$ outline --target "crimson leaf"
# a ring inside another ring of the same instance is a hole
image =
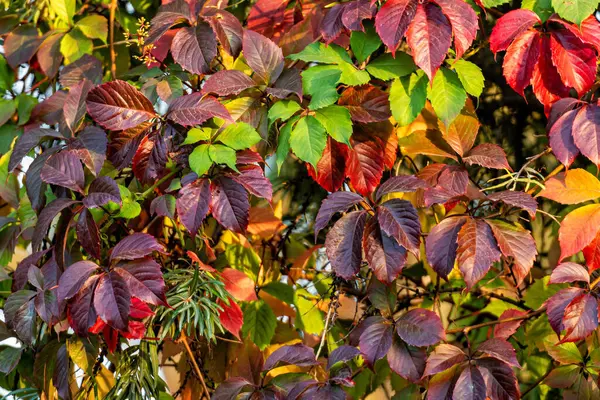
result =
[[[110,257],[110,261],[123,260],[133,260],[144,257],[150,254],[154,251],[165,253],[165,249],[163,245],[158,242],[154,236],[144,233],[134,233],[121,240],[112,250]]]
[[[176,206],[177,212],[181,221],[188,231],[195,235],[198,231],[209,210],[210,198],[210,185],[208,180],[199,179],[183,187],[179,192],[179,196],[176,202]]]
[[[212,213],[219,223],[227,229],[240,233],[244,232],[248,224],[249,212],[250,206],[247,193],[242,185],[229,178],[222,177],[214,180],[211,184],[211,207]]]

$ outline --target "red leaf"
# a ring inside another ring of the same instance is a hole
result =
[[[568,30],[563,30],[559,31],[552,31],[550,38],[550,45],[553,63],[566,86],[575,88],[580,96],[589,90],[594,82],[596,74],[596,54],[592,46],[585,44],[576,36]]]
[[[424,372],[424,376],[430,376],[446,370],[466,360],[467,358],[466,354],[459,348],[455,346],[447,344],[439,344],[428,357],[426,367]]]
[[[561,342],[575,342],[584,339],[597,329],[598,325],[598,301],[592,294],[582,294],[572,300],[564,310],[563,322],[566,332]]]
[[[350,112],[352,120],[364,123],[377,122],[384,121],[390,118],[391,114],[389,105],[388,94],[373,86],[366,85],[357,87],[350,87],[345,89],[337,103],[346,107]]]
[[[244,232],[248,224],[249,212],[250,206],[247,193],[242,185],[229,178],[220,177],[212,181],[211,186],[211,209],[213,215],[221,225],[227,229],[240,233]]]
[[[590,273],[597,269],[600,269],[600,234],[597,234],[590,244],[586,246],[583,250],[583,254],[585,258],[588,269]]]
[[[564,85],[558,72],[552,61],[552,54],[550,40],[550,36],[542,36],[541,49],[540,56],[538,62],[535,66],[531,82],[532,84],[534,93],[540,102],[544,104],[546,113],[548,113],[551,104],[564,97],[569,96],[569,88]]]
[[[580,27],[573,25],[574,30],[579,33],[579,36],[583,41],[592,45],[596,48],[597,52],[600,53],[600,23],[597,18],[594,14],[592,14],[582,22]]]
[[[346,162],[346,176],[350,178],[350,182],[356,191],[364,196],[368,196],[378,185],[383,174],[385,160],[384,149],[383,145],[380,140],[375,139],[366,132],[359,131],[354,133],[351,138],[351,142],[352,148],[348,149],[348,154]]]
[[[85,185],[85,180],[83,168],[79,157],[68,151],[63,151],[50,157],[42,168],[41,171],[40,176],[43,181],[47,183],[63,187],[82,193]]]
[[[395,337],[387,355],[388,362],[392,370],[404,378],[415,383],[420,380],[424,370],[427,355],[424,349],[410,347],[405,343]]]
[[[554,268],[550,277],[549,283],[567,283],[580,281],[583,282],[590,283],[590,278],[588,270],[584,267],[576,263],[570,262],[565,262],[560,264]]]
[[[217,53],[217,42],[213,31],[208,24],[200,22],[196,26],[181,28],[174,37],[171,46],[171,50],[174,61],[181,65],[185,69],[194,74],[207,74],[210,70],[210,65]]]
[[[255,86],[255,82],[247,75],[241,71],[235,70],[222,70],[209,77],[202,89],[202,93],[215,93],[221,96],[228,96],[234,94],[238,94],[244,90]]]
[[[99,280],[98,284],[94,293],[94,307],[101,318],[109,325],[117,330],[126,331],[128,327],[131,295],[126,283],[120,275],[114,271],[112,271],[101,276]]]
[[[89,93],[92,89],[94,84],[87,80],[83,80],[78,84],[70,88],[63,106],[63,113],[65,121],[71,132],[75,132],[81,120],[85,116],[86,110],[86,99]]]
[[[164,137],[158,133],[149,136],[145,136],[142,140],[132,160],[132,167],[134,174],[139,181],[145,183],[155,182],[163,175],[168,159],[168,154],[167,143]]]
[[[119,189],[117,183],[111,178],[107,176],[101,176],[92,181],[89,187],[87,196],[83,200],[83,204],[88,208],[96,208],[108,204],[110,200],[120,205],[122,203]]]
[[[476,14],[471,5],[462,0],[434,0],[442,9],[442,11],[451,23],[454,40],[454,44],[456,52],[456,59],[460,59],[467,49],[469,48],[476,37],[478,28],[478,19]]]
[[[590,204],[576,209],[565,216],[561,223],[559,230],[559,239],[561,250],[560,261],[577,253],[590,244],[594,239],[599,231],[600,223],[600,205],[596,204]]]
[[[490,194],[487,198],[493,202],[497,202],[499,201],[511,206],[523,209],[530,215],[533,219],[537,210],[537,201],[529,194],[524,192],[508,190],[503,191],[497,192]]]
[[[444,204],[449,201],[466,195],[469,183],[469,179],[467,171],[462,167],[449,165],[448,167],[444,165],[436,180],[435,187],[426,188],[424,196],[425,205],[428,207],[436,203]],[[428,171],[429,172],[437,172],[436,170]],[[434,177],[432,177],[432,181],[435,181]]]
[[[187,251],[186,253],[190,258],[193,262],[197,263],[200,270],[207,271],[212,273],[216,273],[218,271],[211,266],[201,261],[197,254],[191,251]]]
[[[101,258],[100,249],[100,235],[98,229],[93,217],[87,209],[83,209],[79,215],[76,226],[77,238],[84,249],[93,257],[97,259]]]
[[[238,57],[242,49],[243,28],[237,17],[230,13],[224,10],[214,10],[214,14],[212,11],[204,15],[204,19],[210,24],[220,44],[225,52],[234,57]]]
[[[365,19],[370,19],[375,15],[376,7],[367,0],[356,0],[345,4],[344,10],[341,19],[344,26],[351,31],[365,31],[362,22]]]
[[[327,144],[320,159],[317,164],[317,171],[311,164],[307,163],[306,164],[309,175],[328,192],[334,192],[340,189],[346,177],[345,170],[348,149],[347,145],[337,142],[328,135]]]
[[[345,279],[349,279],[359,272],[362,261],[362,238],[367,216],[366,211],[355,211],[346,215],[336,222],[332,229],[328,232],[325,243],[327,255],[335,273]]]
[[[486,341],[480,345],[476,350],[479,351],[508,364],[514,367],[521,368],[516,356],[516,351],[510,343],[504,339],[500,338],[491,338]]]
[[[341,191],[332,193],[325,199],[323,200],[316,217],[315,224],[313,228],[315,233],[315,240],[320,231],[327,226],[333,215],[339,212],[346,212],[351,207],[359,203],[364,200],[362,196],[352,192]]]
[[[469,165],[477,164],[486,168],[505,169],[512,170],[506,158],[506,155],[501,146],[489,143],[485,143],[477,146],[468,152],[466,156],[462,159]]]
[[[264,36],[250,30],[245,30],[243,40],[243,52],[247,63],[252,69],[257,76],[261,79],[263,83],[268,84],[276,81],[283,71],[284,61],[282,50],[273,42]]]
[[[255,290],[255,282],[243,272],[230,268],[226,268],[221,273],[221,277],[225,285],[225,289],[238,301],[251,301],[258,300]]]
[[[111,250],[110,261],[123,260],[133,260],[144,257],[151,254],[153,251],[157,251],[161,253],[166,254],[164,246],[158,242],[154,236],[144,233],[137,232],[125,237]]]
[[[466,283],[469,290],[488,272],[493,262],[499,261],[501,255],[489,225],[484,221],[479,219],[469,218],[458,233],[458,246],[457,253],[458,257],[457,261]]]
[[[507,339],[515,333],[521,325],[525,319],[512,321],[500,323],[494,326],[494,337],[498,338]],[[507,319],[526,316],[527,312],[515,309],[510,309],[503,312],[498,319],[501,321]]]
[[[244,186],[248,192],[258,197],[264,198],[270,202],[272,199],[272,186],[270,180],[265,177],[263,169],[257,165],[245,165],[239,167],[239,174],[234,174],[228,175],[234,180]]]
[[[600,107],[594,104],[590,104],[579,109],[572,125],[572,131],[574,142],[583,155],[585,156],[596,165],[600,165]]]
[[[452,28],[449,21],[439,8],[430,3],[423,3],[418,6],[417,11],[411,24],[406,34],[408,44],[411,48],[416,65],[423,69],[429,78],[431,83],[437,70],[444,61],[451,44],[452,32]]]
[[[523,280],[529,273],[537,255],[536,244],[529,231],[517,225],[495,220],[485,220],[491,228],[494,236],[502,253],[506,257],[512,257],[514,261],[513,272],[518,286]]]
[[[198,125],[203,123],[209,119],[215,117],[231,121],[231,116],[225,107],[213,97],[204,97],[202,93],[196,92],[189,95],[182,96],[176,99],[171,103],[168,111],[166,117],[175,122],[181,125],[186,126]]]
[[[396,320],[396,330],[401,339],[409,344],[415,346],[431,346],[446,338],[445,332],[441,321],[438,315],[432,311],[420,308],[411,310]]]
[[[377,208],[377,218],[382,231],[394,239],[402,246],[410,251],[418,257],[419,255],[421,227],[417,211],[409,201],[400,199],[391,199]]]
[[[47,77],[52,78],[56,76],[64,58],[60,50],[60,44],[64,34],[62,33],[56,33],[48,36],[39,47],[36,57],[41,69]]]
[[[78,291],[69,305],[68,310],[68,314],[69,323],[75,332],[80,336],[86,337],[89,329],[97,321],[97,314],[95,309],[93,306],[94,292],[100,277],[100,275],[95,275],[90,277],[82,282],[81,290]],[[60,281],[59,283],[59,291],[60,289]]]
[[[185,227],[191,234],[195,235],[200,228],[203,221],[208,213],[210,201],[210,185],[207,179],[199,179],[181,188],[179,192],[179,196],[176,201],[176,206],[177,212],[181,221]]]
[[[490,48],[493,53],[506,50],[513,41],[519,36],[541,21],[535,12],[527,9],[519,9],[517,10],[513,10],[507,13],[498,20],[490,36]]]
[[[540,56],[541,42],[541,36],[536,30],[528,30],[515,39],[508,48],[503,63],[503,73],[509,85],[520,95],[524,97],[524,90],[530,83],[533,76],[534,68]]]
[[[94,126],[87,126],[83,131],[78,134],[76,139],[69,144],[69,150],[73,153],[78,155],[94,176],[98,176],[106,158],[106,154],[108,141],[105,132],[99,128]]]
[[[366,224],[363,239],[363,247],[366,260],[369,266],[373,271],[378,280],[385,283],[390,284],[397,278],[405,264],[406,260],[406,249],[400,246],[395,239],[382,232],[376,220],[370,219]]]
[[[492,358],[483,358],[477,360],[476,363],[479,370],[483,376],[486,384],[488,398],[497,399],[516,399],[520,398],[519,385],[512,367],[505,363]]]
[[[423,180],[413,175],[400,175],[391,177],[381,184],[377,190],[375,198],[378,202],[385,195],[393,193],[401,193],[414,192],[419,189],[423,189],[430,186]]]
[[[252,7],[248,16],[247,24],[247,28],[268,37],[272,37],[274,34],[278,26],[284,22],[284,13],[288,2],[279,0],[258,0]]]
[[[432,228],[427,237],[425,243],[427,259],[432,268],[439,274],[446,279],[448,275],[454,267],[458,245],[457,241],[459,232],[466,221],[466,217],[450,217],[443,220],[438,224]]]
[[[583,293],[582,289],[575,287],[570,287],[559,291],[545,302],[549,322],[553,330],[559,335],[565,328],[563,321],[563,317],[567,306],[571,303],[571,301]]]
[[[147,303],[155,305],[162,305],[167,306],[167,301],[165,295],[165,284],[163,279],[163,275],[161,271],[161,267],[157,262],[147,256],[146,258],[136,260],[121,264],[114,270],[124,279],[128,286],[131,295]]]
[[[239,332],[243,324],[243,313],[239,305],[232,300],[229,300],[229,306],[223,301],[219,299],[217,304],[223,309],[219,311],[219,319],[224,328],[231,333],[240,341],[240,336]]]
[[[154,314],[147,304],[142,301],[136,297],[131,297],[130,317],[132,318],[139,319],[143,319],[148,317],[154,315]],[[131,332],[132,324],[137,324],[133,326],[137,329],[138,325],[137,326],[138,321],[129,321],[129,329]],[[143,331],[145,333],[145,327]],[[137,334],[134,331],[133,334]]]
[[[151,26],[148,37],[146,39],[145,43],[150,44],[154,43],[163,36],[163,34],[173,26],[179,23],[186,22],[193,19],[190,13],[190,8],[188,3],[184,1],[178,0],[179,1],[174,1],[164,5],[160,6],[157,13],[151,21]]]
[[[128,83],[120,80],[116,80],[99,85],[90,91],[87,100],[87,110],[91,117],[99,124],[106,129],[111,130],[124,130],[136,127],[142,123],[155,117],[156,115],[151,102],[139,91],[134,87]]]
[[[398,47],[417,11],[418,2],[415,0],[387,0],[377,14],[375,20],[375,28],[382,41],[394,55]]]
[[[456,382],[453,392],[453,399],[476,400],[486,400],[486,387],[484,379],[478,368],[472,365],[468,365],[462,372]]]

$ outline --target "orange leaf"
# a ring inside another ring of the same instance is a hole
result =
[[[545,197],[563,204],[575,204],[596,199],[600,197],[600,182],[595,176],[583,169],[572,169],[549,179],[545,185],[545,189],[540,192],[539,196]]]
[[[221,276],[225,285],[225,289],[237,300],[242,301],[250,301],[257,300],[255,289],[255,283],[243,272],[231,268],[227,268],[222,271]]]
[[[593,241],[600,229],[600,204],[590,204],[577,209],[568,214],[562,221],[559,231],[559,239],[561,250],[560,261],[579,252]]]

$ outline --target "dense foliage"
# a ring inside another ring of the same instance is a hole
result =
[[[416,398],[439,399],[600,398],[600,291],[600,179],[600,82],[597,71],[600,50],[599,0],[354,0],[341,2],[270,0],[215,1],[89,0],[0,0],[0,91],[0,308],[0,388],[12,398],[75,399],[273,399]]]

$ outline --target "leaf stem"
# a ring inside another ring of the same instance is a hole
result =
[[[148,196],[153,193],[155,189],[161,185],[170,178],[178,172],[179,172],[179,168],[176,168],[168,173],[168,174],[164,176],[155,183],[148,189],[142,193],[140,197],[144,199]]]

